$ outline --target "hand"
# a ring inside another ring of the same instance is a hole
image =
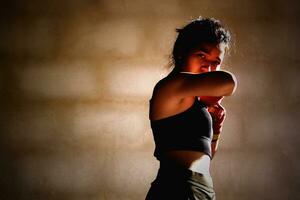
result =
[[[213,132],[214,134],[218,134],[221,133],[222,129],[222,126],[225,119],[226,113],[226,111],[224,107],[219,104],[214,104],[216,105],[210,106],[207,109],[211,116],[213,121]]]

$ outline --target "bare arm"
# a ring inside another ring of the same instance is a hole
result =
[[[211,154],[212,160],[217,150],[219,142],[219,140],[218,140],[214,142],[211,142],[211,148],[212,152],[211,150]]]
[[[210,114],[212,118],[213,124],[212,123],[213,132],[213,136],[211,144],[211,148],[212,158],[213,158],[217,150],[219,142],[220,135],[222,131],[222,129],[226,114],[226,109],[220,104],[221,102],[218,103],[218,104],[208,107],[208,111]]]
[[[207,72],[199,74],[180,73],[170,77],[168,77],[161,82],[160,87],[162,93],[167,97],[175,97],[176,99],[180,99],[185,97],[196,96],[228,96],[233,94],[236,88],[236,80],[235,76],[231,73],[226,71],[215,71],[211,72]]]

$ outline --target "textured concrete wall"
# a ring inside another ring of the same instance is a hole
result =
[[[224,68],[236,74],[239,84],[235,95],[222,101],[228,112],[217,154],[212,162],[212,174],[218,200],[283,199],[300,199],[299,148],[300,139],[299,132],[300,107],[299,103],[300,65],[299,52],[300,48],[299,7],[294,1],[231,0],[227,1],[171,0],[154,1],[88,0],[42,1],[32,0],[27,1],[3,1],[1,6],[0,59],[1,126],[0,151],[0,199],[62,199],[133,200],[144,199],[158,168],[158,163],[153,156],[154,144],[148,118],[148,103],[154,84],[168,72],[165,68],[176,35],[175,28],[182,26],[190,19],[200,15],[221,19],[234,33],[234,43],[230,56],[226,57]]]

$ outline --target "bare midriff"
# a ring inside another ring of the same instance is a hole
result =
[[[210,161],[211,161],[209,156],[203,152],[198,151],[182,150],[170,150],[164,152],[164,158],[191,170],[202,174],[210,176]]]

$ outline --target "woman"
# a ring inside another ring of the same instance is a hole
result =
[[[160,167],[156,178],[152,183],[145,200],[177,199],[179,200],[198,199],[216,199],[213,183],[210,173],[210,163],[217,149],[220,134],[222,129],[222,125],[225,118],[225,109],[220,105],[222,98],[233,94],[236,88],[236,80],[233,74],[229,72],[220,70],[220,66],[223,60],[226,51],[229,47],[230,37],[229,31],[225,30],[218,20],[211,18],[204,18],[200,17],[193,20],[181,29],[175,29],[179,33],[175,42],[172,55],[174,67],[170,74],[161,80],[155,85],[150,103],[149,117],[156,147],[153,155],[160,161]]]

